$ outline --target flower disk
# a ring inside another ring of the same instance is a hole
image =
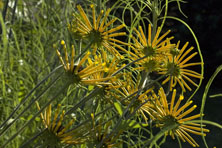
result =
[[[123,45],[128,45],[128,44],[121,41],[113,38],[114,37],[126,35],[126,33],[125,32],[121,32],[115,33],[114,32],[118,31],[124,27],[126,26],[123,24],[109,30],[107,28],[114,23],[117,19],[118,18],[115,18],[107,22],[107,18],[111,10],[109,9],[106,11],[104,17],[102,18],[104,11],[102,10],[96,19],[96,14],[95,7],[94,5],[90,5],[92,9],[92,24],[89,18],[86,14],[82,7],[78,4],[77,9],[79,10],[80,16],[79,16],[75,14],[74,16],[76,20],[77,18],[77,25],[73,24],[69,26],[70,30],[78,31],[83,37],[92,42],[92,47],[94,48],[93,53],[94,55],[96,52],[98,47],[99,48],[105,47],[108,51],[114,55],[119,58],[123,58],[123,56],[113,47],[116,47],[125,52],[127,51],[124,48],[117,44],[115,43],[119,43]]]
[[[74,119],[69,122],[66,126],[63,127],[62,124],[64,116],[65,111],[63,110],[61,114],[62,115],[59,115],[61,104],[59,104],[55,112],[54,117],[52,117],[51,103],[45,110],[44,114],[42,113],[40,114],[41,116],[42,121],[44,125],[47,130],[47,143],[51,145],[53,144],[54,146],[56,143],[75,144],[81,144],[85,142],[86,140],[85,138],[81,137],[81,133],[75,133],[71,130],[72,131],[68,130],[72,125],[74,123]],[[40,107],[38,102],[36,102],[36,104],[39,111],[40,109]]]
[[[67,74],[75,84],[79,84],[79,83],[87,85],[106,85],[111,83],[108,81],[115,79],[115,77],[111,75],[118,69],[117,65],[118,63],[119,62],[114,59],[113,60],[110,64],[108,59],[107,61],[107,57],[105,52],[103,52],[103,57],[95,55],[93,60],[90,56],[91,56],[91,52],[88,51],[80,60],[80,57],[78,62],[74,64],[74,60],[75,52],[74,46],[72,46],[72,50],[71,59],[70,63],[69,60],[65,42],[62,39],[61,44],[63,47],[65,54],[65,63],[58,49],[57,51],[56,51],[61,63],[62,63],[64,68],[67,73]]]
[[[169,53],[171,48],[172,48],[176,45],[172,44],[167,44],[173,37],[168,38],[164,39],[170,32],[170,30],[166,32],[166,33],[159,37],[161,30],[161,29],[159,26],[153,40],[151,38],[151,24],[149,24],[148,31],[148,37],[146,38],[141,26],[139,26],[139,32],[138,30],[134,28],[134,30],[139,40],[137,40],[134,36],[130,37],[133,39],[134,43],[132,47],[132,52],[128,53],[132,56],[130,58],[133,60],[137,60],[141,58],[145,57],[145,58],[135,63],[139,65],[140,66],[134,69],[141,70],[145,70],[150,72],[155,71],[156,71],[161,68],[161,65],[167,61],[167,56]]]
[[[188,42],[187,42],[178,53],[172,52],[171,53],[170,57],[169,55],[169,60],[167,64],[166,63],[166,67],[161,69],[160,74],[168,74],[168,77],[161,83],[163,84],[168,83],[166,82],[170,81],[170,89],[172,92],[172,88],[176,86],[177,83],[177,81],[184,92],[185,92],[187,88],[190,92],[192,90],[185,80],[189,81],[192,84],[197,87],[199,86],[194,82],[194,81],[189,78],[190,77],[201,79],[204,77],[200,74],[192,70],[188,69],[188,67],[199,65],[201,65],[204,63],[200,62],[188,63],[194,56],[198,54],[199,53],[195,52],[187,57],[186,56],[195,48],[191,47],[186,51],[185,50],[188,45]],[[179,43],[181,42],[178,42],[176,48],[177,49],[179,49]]]
[[[203,127],[202,129],[200,124],[196,123],[193,123],[192,120],[200,117],[201,115],[199,114],[184,118],[187,115],[193,111],[197,106],[195,104],[194,106],[187,109],[192,103],[192,101],[186,102],[183,106],[179,107],[181,102],[182,101],[184,97],[180,96],[177,102],[175,102],[176,92],[174,88],[171,100],[170,105],[168,105],[167,98],[163,89],[164,88],[160,88],[159,92],[159,96],[154,95],[155,101],[155,108],[151,111],[154,111],[152,113],[156,119],[155,120],[157,124],[155,125],[158,127],[162,128],[167,127],[171,125],[177,125],[176,128],[172,129],[165,134],[169,134],[173,139],[175,139],[175,135],[179,137],[183,142],[188,142],[194,147],[199,147],[199,146],[196,142],[187,132],[198,135],[202,135],[205,136],[207,135],[203,132],[209,132],[209,130],[204,128]],[[184,123],[188,121],[190,122],[186,123]],[[206,125],[201,125],[203,126],[205,126]]]

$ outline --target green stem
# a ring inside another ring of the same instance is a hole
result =
[[[128,105],[127,109],[125,109],[123,114],[121,118],[119,119],[117,123],[113,129],[110,134],[109,134],[103,139],[101,141],[97,146],[96,148],[100,148],[105,140],[107,140],[110,136],[114,134],[118,128],[119,125],[121,125],[121,122],[123,118],[128,110],[130,105]],[[150,86],[151,86],[158,81],[164,77],[164,75],[162,75],[162,76],[153,81],[142,88],[130,95],[123,99],[122,101],[127,99],[128,98],[129,98],[135,95],[136,94],[138,94],[142,91]],[[127,117],[126,118],[125,120],[127,120],[131,118],[136,112],[135,110],[134,112]],[[137,98],[138,96],[136,95],[133,99]]]
[[[11,122],[1,131],[0,135],[1,137],[4,133],[5,132],[13,125],[13,123],[19,119],[32,105],[33,104],[38,100],[39,100],[44,93],[52,86],[53,86],[54,83],[59,79],[62,74],[62,73],[58,76],[57,77],[50,85],[49,83],[49,85],[41,94],[40,92],[40,96],[39,94],[35,99],[31,100],[31,102],[18,116]]]
[[[69,110],[64,114],[67,115],[72,113],[79,107],[80,107],[81,104],[85,103],[91,99],[98,94],[98,92],[102,89],[98,87],[96,88],[91,92],[90,93],[89,95],[85,96],[82,100]]]
[[[29,147],[31,142],[32,142],[41,135],[48,129],[46,127],[45,129],[39,132],[26,142],[21,146],[19,147],[22,148],[28,148],[28,145]]]
[[[152,5],[152,19],[153,25],[151,38],[152,42],[154,38],[156,33],[157,27],[157,22],[158,16],[156,10],[157,8],[158,10],[157,6],[158,8],[158,0],[154,0],[153,4]]]
[[[194,39],[196,43],[197,49],[199,53],[200,59],[202,64],[201,65],[201,77],[203,77],[204,71],[204,66],[203,62],[204,63],[202,54],[200,48],[198,40],[195,34],[192,29],[191,29],[187,23],[180,19],[172,16],[166,16],[167,19],[172,19],[180,22],[187,27],[193,36]],[[201,78],[197,88],[196,89],[192,94],[187,101],[188,103],[190,100],[196,93],[200,87],[202,83],[202,78]],[[165,18],[160,18],[163,19]]]
[[[67,131],[67,133],[76,129],[80,127],[88,122],[92,121],[91,117],[90,119],[88,119],[82,122],[73,128]],[[95,117],[95,118],[100,115],[113,108],[113,106],[110,106],[108,107],[102,111],[96,114]]]
[[[93,41],[94,40],[90,41],[89,45],[88,43],[87,45],[84,49],[83,52],[82,52],[78,55],[74,61],[74,62],[78,62],[76,61],[89,49],[93,42]]]
[[[218,123],[206,120],[189,120],[191,121],[187,121],[183,123],[185,125],[191,123],[203,123],[212,125],[221,129],[222,129],[222,125],[218,124]]]
[[[214,94],[216,95],[211,95],[208,97],[213,98],[218,97],[222,97],[222,94]]]
[[[164,135],[166,132],[176,128],[178,125],[179,124],[174,124],[170,125],[166,127],[165,126],[162,130],[161,128],[161,131],[157,134],[151,139],[146,141],[148,142],[145,142],[144,146],[141,148],[147,148],[148,144],[149,146],[149,148],[152,148],[155,143],[163,136],[164,136]]]
[[[101,0],[96,0],[97,7],[96,8],[97,14],[99,14],[101,10]]]
[[[161,24],[160,29],[161,31],[163,27],[165,22],[168,10],[168,0],[166,0],[165,7],[165,12],[162,23]]]
[[[207,84],[205,88],[205,89],[202,99],[202,103],[201,107],[200,114],[203,114],[206,100],[209,89],[213,81],[218,74],[222,69],[222,65],[220,65],[213,74]],[[202,120],[202,115],[201,118]]]
[[[21,103],[17,105],[13,111],[5,121],[4,119],[4,121],[0,126],[0,130],[4,125],[5,127],[5,125],[9,120],[9,119],[13,118],[11,117],[16,113],[14,112],[18,112],[17,111],[20,107],[20,106],[24,104],[27,100],[37,88],[47,80],[48,80],[48,78],[60,68],[63,66],[61,65],[56,68],[50,73],[40,82],[31,90],[21,102]]]
[[[213,81],[218,74],[222,69],[222,65],[220,65],[216,70],[213,75],[212,75],[205,88],[205,90],[202,98],[202,102],[200,112],[201,116],[202,115],[204,111],[206,100],[209,89]],[[206,147],[208,148],[208,145],[207,144],[204,136],[202,136],[202,138],[204,142]],[[203,119],[203,116],[200,117],[200,118],[202,122]],[[201,124],[201,128],[203,126],[202,123],[201,121]]]
[[[143,57],[133,61],[129,63],[123,67],[119,69],[119,70],[112,74],[112,76],[114,76],[121,72],[122,70],[133,64],[134,64],[134,63],[146,58],[147,56],[147,55]]]
[[[58,91],[57,92],[42,108],[28,121],[19,129],[18,130],[15,134],[4,143],[1,147],[1,148],[5,148],[11,141],[25,129],[27,125],[29,125],[39,114],[43,112],[43,111],[50,103],[56,99],[56,97],[62,93],[64,93],[62,92],[70,86],[70,84],[68,83],[65,85]]]

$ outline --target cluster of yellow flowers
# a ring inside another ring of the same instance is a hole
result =
[[[139,116],[141,115],[145,121],[151,120],[155,123],[156,127],[163,128],[173,124],[177,125],[175,128],[167,132],[173,139],[177,136],[184,142],[188,141],[194,148],[199,146],[195,141],[188,133],[205,136],[205,133],[210,131],[200,126],[206,126],[198,123],[192,123],[192,120],[203,116],[199,114],[187,117],[197,106],[189,107],[193,101],[186,102],[180,107],[181,102],[184,98],[183,93],[187,90],[192,91],[191,87],[188,82],[197,87],[198,87],[198,81],[204,77],[201,74],[188,68],[195,66],[199,66],[203,64],[202,62],[190,62],[193,57],[198,54],[197,52],[191,53],[193,47],[188,48],[188,41],[180,48],[180,41],[175,44],[171,43],[174,37],[168,37],[170,30],[161,35],[161,29],[159,26],[156,32],[151,32],[152,28],[150,23],[148,27],[148,36],[146,37],[142,27],[134,28],[134,35],[128,36],[133,43],[126,43],[114,38],[118,36],[126,36],[126,32],[120,32],[126,26],[123,24],[116,27],[111,27],[117,18],[112,19],[108,21],[110,9],[105,12],[102,10],[97,17],[94,5],[91,5],[92,12],[92,16],[88,17],[82,7],[78,4],[77,8],[79,13],[74,15],[74,19],[68,26],[69,31],[74,34],[77,39],[92,43],[88,51],[84,53],[83,57],[79,57],[75,60],[76,54],[74,46],[71,47],[71,56],[70,61],[65,41],[61,40],[65,55],[64,61],[58,49],[57,54],[66,72],[72,77],[74,84],[87,85],[106,86],[106,98],[109,98],[110,102],[119,101],[125,106],[129,105],[131,101],[135,101],[135,107],[139,107],[136,112]],[[55,114],[53,120],[51,120],[51,105],[46,110],[45,115],[41,114],[44,125],[51,131],[56,134],[59,139],[65,143],[80,144],[85,142],[87,138],[80,139],[78,136],[73,137],[73,131],[69,132],[65,132],[71,125],[74,121],[70,121],[67,126],[59,130],[59,128],[63,119],[64,113],[60,116],[58,122],[58,108]],[[155,75],[165,77],[159,86],[155,84],[159,82],[153,83],[151,78],[142,79],[141,73],[145,73],[149,74],[154,73]],[[107,133],[101,133],[102,124],[95,126],[92,131],[97,132],[91,134],[99,140]],[[123,64],[125,59],[135,63],[129,68],[130,72],[122,71],[126,66]],[[113,137],[107,147],[113,147],[116,137]],[[177,97],[176,90],[181,88],[182,93],[177,101]],[[171,98],[163,90],[169,86]],[[110,125],[109,121],[105,127],[108,128]],[[131,50],[126,50],[126,46]],[[176,87],[178,83],[180,88]]]

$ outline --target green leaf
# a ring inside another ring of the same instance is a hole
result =
[[[39,119],[41,118],[37,117],[36,116],[35,121],[39,122],[41,120]]]
[[[89,85],[88,88],[89,92],[90,91],[94,89],[94,86],[93,85]]]
[[[121,117],[123,113],[121,106],[119,102],[114,102],[114,105],[116,109],[120,115]]]
[[[20,117],[21,120],[25,121],[26,119],[24,117]]]
[[[33,116],[34,115],[29,115],[27,119],[28,120],[30,120]]]
[[[141,128],[143,126],[148,126],[148,124],[142,123],[143,124],[138,123],[134,120],[131,120],[129,124],[130,127],[135,128]]]

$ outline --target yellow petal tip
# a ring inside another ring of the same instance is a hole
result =
[[[179,99],[182,100],[184,99],[184,96],[182,95],[181,94]]]
[[[61,45],[65,45],[65,41],[63,40],[61,40]]]

